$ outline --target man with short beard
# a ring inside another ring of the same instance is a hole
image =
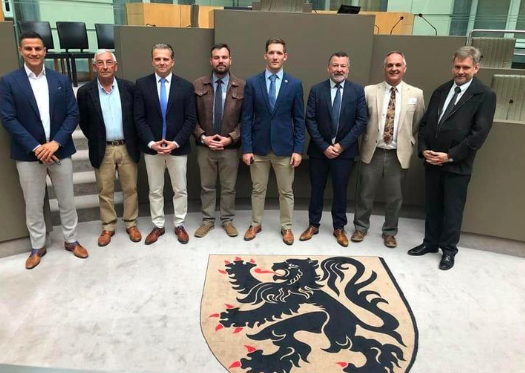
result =
[[[333,189],[332,217],[333,225],[333,234],[340,245],[344,247],[348,246],[348,239],[345,233],[344,228],[347,223],[346,209],[347,205],[347,187],[355,156],[359,154],[358,138],[366,127],[367,119],[367,110],[363,87],[347,80],[350,66],[350,62],[348,54],[344,52],[336,52],[330,56],[327,70],[330,78],[312,87],[308,100],[306,114],[306,125],[311,138],[308,149],[311,186],[311,196],[309,208],[309,226],[300,237],[301,241],[309,240],[319,232],[320,221],[322,216],[324,192],[329,173],[331,174]]]
[[[409,85],[402,80],[407,69],[405,57],[402,53],[394,51],[387,54],[384,61],[384,73],[385,81],[365,87],[365,95],[370,115],[366,132],[363,137],[361,152],[354,219],[355,230],[351,237],[352,242],[362,242],[370,226],[370,221],[376,190],[380,183],[384,184],[385,206],[385,221],[382,228],[382,236],[385,247],[392,248],[397,247],[396,235],[398,231],[398,221],[403,201],[402,192],[402,181],[407,172],[415,145],[419,123],[424,113],[424,100],[422,90]]]
[[[222,226],[228,236],[235,237],[239,234],[233,223],[233,219],[235,215],[235,190],[239,161],[240,133],[239,125],[244,94],[245,81],[238,78],[230,72],[231,60],[230,47],[226,44],[216,44],[212,47],[210,62],[213,72],[198,79],[193,83],[197,108],[197,123],[194,133],[196,139],[201,182],[202,223],[194,235],[199,238],[206,236],[208,232],[214,228],[215,222],[216,196],[216,185],[218,177],[221,186],[220,215]]]

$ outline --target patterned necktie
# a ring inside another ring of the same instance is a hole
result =
[[[272,74],[269,78],[271,82],[270,83],[269,94],[269,98],[271,109],[273,110],[275,105],[276,99],[276,82],[277,76],[276,74]]]
[[[394,129],[395,107],[396,95],[396,91],[395,87],[391,87],[391,93],[390,98],[387,109],[386,118],[384,129],[383,137],[383,141],[387,144],[391,143],[393,139]]]
[[[332,113],[332,131],[331,135],[332,141],[334,144],[337,135],[339,124],[340,113],[341,105],[341,86],[339,83],[335,85],[336,91],[335,97],[333,102]]]
[[[461,92],[461,88],[459,87],[455,87],[455,92],[447,107],[440,120],[439,119],[439,123],[440,123],[446,118],[450,115],[453,110],[456,103],[457,98],[460,92]]]
[[[215,134],[221,134],[221,126],[223,113],[222,92],[222,85],[223,81],[219,78],[216,83],[217,83],[214,100],[214,116],[213,129]]]
[[[161,78],[160,80],[161,84],[160,89],[160,105],[162,116],[163,122],[162,135],[162,139],[166,139],[166,121],[167,99],[166,86],[165,84],[167,80],[165,78]]]

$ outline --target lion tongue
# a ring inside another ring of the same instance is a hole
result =
[[[255,273],[262,274],[274,274],[275,272],[275,271],[260,269],[262,268],[257,268],[253,271],[255,271]]]

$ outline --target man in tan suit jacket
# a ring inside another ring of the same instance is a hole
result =
[[[354,242],[362,242],[370,226],[370,221],[376,189],[382,180],[385,193],[385,221],[382,228],[384,244],[390,248],[398,246],[395,237],[398,230],[398,221],[402,203],[402,181],[407,171],[415,144],[419,123],[425,110],[422,90],[404,83],[403,78],[407,68],[405,59],[402,53],[395,51],[388,53],[384,62],[384,69],[385,81],[378,84],[365,87],[365,93],[369,114],[369,118],[366,131],[363,136],[354,221],[355,230],[350,239]]]

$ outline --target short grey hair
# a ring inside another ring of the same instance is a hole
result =
[[[386,66],[386,62],[389,56],[394,55],[392,54],[397,54],[401,56],[403,60],[403,64],[404,64],[406,68],[407,65],[406,60],[404,54],[402,52],[396,51],[395,50],[390,52],[385,56],[384,62],[384,66]]]
[[[480,50],[472,46],[464,46],[462,47],[461,47],[454,53],[452,61],[453,61],[457,58],[461,59],[462,60],[466,58],[471,58],[474,64],[480,64],[482,57]]]
[[[92,63],[95,63],[98,56],[105,53],[110,53],[114,62],[118,62],[117,61],[115,54],[110,50],[106,49],[100,49],[96,51],[94,55],[94,62]]]
[[[170,50],[171,55],[171,59],[174,59],[174,51],[172,46],[168,44],[162,43],[158,43],[153,46],[151,52],[153,58],[153,53],[155,49],[166,49]]]

